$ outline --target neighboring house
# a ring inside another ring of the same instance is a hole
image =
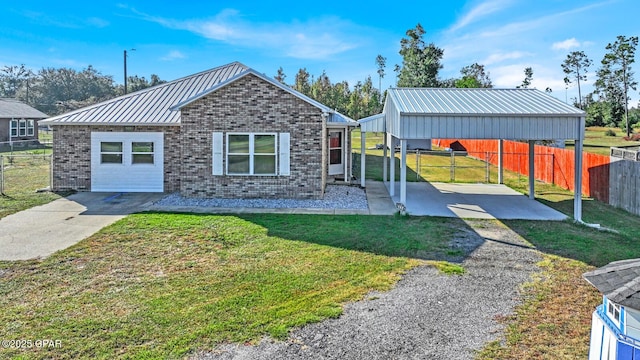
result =
[[[626,360],[640,360],[640,258],[613,262],[603,267],[584,274],[584,278],[603,294],[603,303],[597,307],[592,316],[592,325],[589,358],[591,360],[609,359]]]
[[[16,144],[27,142],[38,141],[38,121],[49,116],[32,107],[18,100],[7,98],[0,98],[0,143],[11,143],[16,142]]]
[[[43,122],[53,128],[53,190],[66,190],[118,192],[178,192],[188,197],[251,198],[298,198],[317,199],[323,197],[326,183],[335,179],[349,180],[351,176],[350,133],[356,122],[288,87],[238,62],[229,64],[48,119]]]

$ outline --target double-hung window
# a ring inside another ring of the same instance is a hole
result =
[[[132,164],[154,164],[154,142],[132,142]]]
[[[100,148],[101,164],[123,164],[123,142],[100,142]]]
[[[276,138],[276,134],[268,133],[252,133],[248,134],[238,133],[227,133],[227,174],[234,175],[276,175],[277,157]]]
[[[17,120],[11,120],[11,130],[10,128],[11,134],[10,132],[11,137],[18,137],[18,133],[19,121]]]
[[[21,119],[19,120],[11,120],[10,137],[16,137],[33,136],[35,132],[35,120],[30,120]]]

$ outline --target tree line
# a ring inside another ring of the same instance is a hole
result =
[[[638,89],[631,66],[635,61],[635,51],[638,44],[638,37],[618,36],[616,40],[606,46],[606,52],[595,74],[594,91],[583,96],[581,87],[588,79],[587,75],[594,62],[582,51],[574,51],[568,54],[561,67],[565,75],[564,82],[566,87],[577,86],[578,98],[572,99],[573,105],[586,111],[586,125],[594,126],[620,127],[626,129],[628,136],[634,126],[640,126],[640,110],[634,107],[628,110],[629,92]],[[54,115],[115,97],[125,93],[123,86],[114,82],[113,75],[104,75],[91,66],[79,71],[68,68],[44,68],[36,72],[22,66],[4,66],[0,71],[0,97],[10,97],[19,99],[50,115]],[[492,88],[492,83],[489,73],[482,64],[475,63],[462,67],[459,77],[442,79],[440,75],[444,50],[424,40],[425,29],[418,23],[415,28],[406,31],[406,36],[400,40],[400,53],[403,63],[394,65],[396,87]],[[382,112],[385,94],[381,88],[381,83],[386,74],[386,58],[379,54],[375,60],[377,66],[378,84],[377,88],[370,75],[352,85],[345,81],[332,82],[324,71],[316,77],[303,68],[299,69],[291,83],[286,82],[287,77],[281,66],[274,77],[278,81],[354,119],[359,119]],[[143,77],[128,76],[128,91],[132,92],[166,82],[155,75],[151,75],[149,80]],[[526,67],[524,71],[523,82],[517,88],[527,88],[532,84],[534,72],[532,67]]]
[[[90,65],[86,68],[79,71],[71,68],[43,68],[35,72],[23,65],[18,66],[4,66],[0,71],[0,97],[13,98],[20,100],[51,116],[56,115],[116,97],[124,94],[124,85],[116,84],[112,75],[105,75]],[[133,76],[128,76],[128,93],[166,82],[153,73],[148,81],[145,77]]]

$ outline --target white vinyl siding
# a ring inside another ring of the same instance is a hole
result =
[[[163,155],[164,143],[164,134],[160,132],[91,132],[91,190],[95,192],[164,192],[164,159]]]

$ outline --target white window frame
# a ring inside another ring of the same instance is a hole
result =
[[[606,312],[611,321],[619,327],[620,327],[620,322],[622,314],[621,307],[617,304],[607,299],[607,305]],[[617,320],[616,317],[616,312],[617,314]]]
[[[35,132],[35,121],[31,119],[28,120],[23,118],[24,119],[11,119],[10,124],[10,137],[12,138],[21,137],[34,136]]]
[[[31,119],[29,120],[27,120],[27,136],[34,136],[35,130],[35,121]]]
[[[156,149],[155,142],[151,141],[131,141],[131,164],[136,166],[153,165],[155,164],[155,153]],[[134,148],[134,144],[137,143],[151,143],[152,152],[137,152],[133,150]],[[151,155],[152,162],[137,162],[135,161],[136,155]]]
[[[279,167],[278,164],[278,133],[266,132],[255,133],[239,132],[228,132],[226,135],[226,150],[225,159],[226,167],[225,171],[227,175],[234,176],[277,176]],[[249,173],[229,173],[229,155],[249,155]],[[273,156],[275,164],[274,165],[274,173],[264,174],[255,174],[255,167],[254,160],[256,155],[266,155]],[[242,135],[249,136],[249,153],[230,153],[230,144],[229,137],[232,136],[243,136]],[[263,135],[274,136],[274,147],[272,153],[255,153],[255,136],[260,136]]]
[[[11,119],[10,124],[10,137],[18,137],[18,132],[19,120],[15,119]]]
[[[113,165],[117,166],[126,164],[125,163],[124,152],[125,143],[122,141],[100,141],[99,145],[100,147],[100,164],[105,165]],[[117,152],[103,151],[102,148],[102,144],[105,143],[120,143],[121,151]],[[120,162],[104,162],[102,156],[105,155],[120,155]]]

